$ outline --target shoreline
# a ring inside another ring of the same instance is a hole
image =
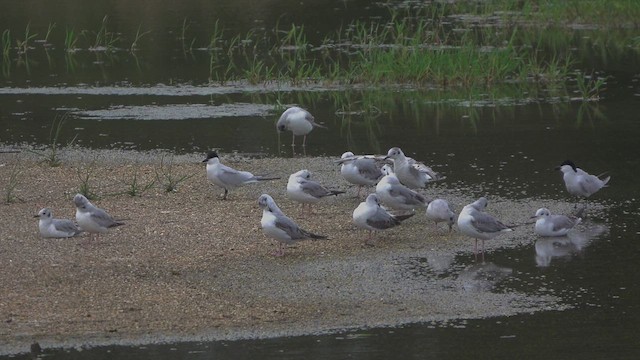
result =
[[[32,153],[0,153],[0,185],[6,186],[13,169],[20,168],[15,193],[22,201],[0,205],[4,225],[0,231],[5,247],[0,253],[0,262],[6,265],[2,291],[6,294],[1,302],[0,355],[28,352],[30,344],[37,341],[43,348],[149,344],[182,341],[233,340],[333,333],[367,328],[449,320],[479,318],[567,308],[556,295],[533,295],[515,292],[493,293],[482,287],[484,280],[473,275],[502,268],[491,262],[491,251],[530,244],[532,231],[526,226],[487,242],[487,264],[473,264],[473,241],[457,232],[448,235],[443,223],[438,230],[420,213],[394,229],[378,233],[373,247],[363,245],[367,233],[351,225],[351,213],[362,199],[353,198],[357,189],[342,179],[333,158],[319,157],[290,158],[250,158],[221,154],[222,162],[239,169],[282,176],[280,180],[249,185],[230,192],[229,201],[218,200],[221,190],[207,183],[202,154],[173,155],[169,153],[109,150],[64,149],[61,166],[51,168]],[[73,218],[75,211],[71,199],[86,175],[100,199],[92,202],[127,223],[89,243],[87,234],[71,239],[41,239],[34,216],[41,207],[51,207],[56,218]],[[287,249],[284,258],[270,256],[277,243],[262,234],[257,197],[269,192],[286,214],[308,231],[329,236],[329,240],[305,241]],[[311,218],[300,217],[300,208],[284,196],[288,175],[303,168],[309,169],[317,180],[331,188],[347,189],[348,193],[314,205]],[[177,193],[166,193],[156,186],[135,198],[123,193],[135,175],[140,184],[150,183],[157,175],[162,153],[174,176],[191,176],[178,185]],[[512,201],[491,196],[489,211],[506,223],[518,223],[532,214],[527,201]],[[443,183],[426,190],[426,194],[443,196],[459,209],[473,199]],[[558,211],[570,211],[572,204],[545,199]]]

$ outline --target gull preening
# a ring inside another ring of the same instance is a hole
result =
[[[446,200],[442,199],[436,199],[431,201],[427,207],[426,212],[426,217],[431,220],[435,221],[436,229],[439,222],[446,222],[449,227],[449,232],[451,232],[452,228],[456,221],[457,215],[451,208],[449,204]]]
[[[484,259],[484,241],[492,239],[502,233],[512,231],[512,229],[484,211],[487,206],[488,202],[486,198],[482,197],[475,201],[465,206],[460,213],[458,217],[457,224],[459,229],[462,233],[475,239],[474,254],[477,259],[478,247],[478,239],[482,240],[482,255]]]
[[[311,179],[311,172],[305,169],[304,169],[290,175],[286,190],[288,197],[294,201],[302,203],[303,208],[307,203],[310,209],[311,205],[316,203],[326,196],[336,196],[346,192],[339,190],[331,190],[326,188],[317,182]]]
[[[539,208],[532,218],[536,218],[534,229],[535,233],[541,236],[550,237],[564,236],[565,235],[578,224],[583,220],[580,217],[572,216],[571,217],[563,215],[553,214],[546,208]]]
[[[574,162],[570,160],[566,160],[555,170],[560,170],[563,174],[563,179],[567,190],[570,194],[580,198],[587,198],[601,189],[606,186],[610,179],[610,176],[603,176],[606,174],[602,174],[598,176],[592,175],[577,167]]]
[[[76,207],[76,220],[81,229],[91,234],[91,238],[96,233],[98,238],[101,233],[107,233],[110,228],[116,227],[125,224],[122,222],[116,220],[104,210],[95,206],[82,194],[76,194],[74,197],[74,203]]]
[[[391,214],[386,210],[380,206],[380,202],[376,194],[369,194],[364,202],[360,203],[358,207],[354,211],[352,216],[354,224],[358,227],[369,231],[369,235],[365,243],[370,245],[371,243],[373,235],[373,231],[385,230],[400,225],[402,221],[414,215],[415,213],[400,215],[395,215]]]
[[[82,232],[78,228],[73,221],[66,219],[57,219],[53,218],[53,212],[48,208],[42,208],[35,217],[40,218],[38,223],[40,235],[45,238],[66,238],[75,236]]]
[[[442,175],[434,171],[428,166],[411,158],[406,156],[399,147],[394,147],[389,150],[385,159],[393,159],[394,170],[400,182],[410,188],[424,188],[427,183],[444,179]]]
[[[225,165],[221,163],[218,154],[214,151],[210,151],[202,162],[206,162],[206,170],[207,178],[214,184],[224,189],[224,193],[221,199],[226,200],[229,190],[252,183],[269,180],[279,179],[279,177],[272,177],[259,175],[255,175],[247,171],[240,171]]]
[[[374,158],[370,156],[356,156],[351,152],[346,152],[342,154],[341,158],[338,162],[341,166],[341,174],[345,180],[350,183],[358,186],[358,191],[357,196],[359,197],[362,189],[366,186],[374,186],[384,175]]]
[[[295,137],[302,135],[303,137],[302,147],[306,146],[306,136],[312,131],[314,127],[327,128],[324,126],[316,123],[314,117],[306,110],[302,108],[294,106],[284,111],[277,122],[276,125],[278,132],[291,131],[293,135],[292,146],[295,146]]]
[[[294,243],[298,241],[309,239],[313,240],[320,239],[326,239],[326,236],[319,235],[303,230],[292,220],[285,215],[276,204],[272,197],[266,194],[262,194],[258,200],[258,205],[263,211],[261,222],[262,230],[266,236],[276,239],[279,243],[278,248],[273,254],[277,256],[284,256],[286,246]]]
[[[407,187],[402,184],[397,177],[397,175],[392,171],[388,165],[383,166],[383,171],[386,175],[380,180],[376,186],[376,194],[379,200],[387,206],[393,209],[400,210],[412,210],[427,207],[429,201],[426,197]]]

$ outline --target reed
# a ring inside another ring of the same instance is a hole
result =
[[[150,33],[150,31],[141,31],[141,25],[142,27],[141,23],[138,27],[135,35],[129,50],[132,52],[136,51],[139,49],[139,45],[140,41],[142,38]]]
[[[119,36],[108,29],[108,23],[109,19],[107,15],[105,15],[102,20],[99,30],[95,32],[95,36],[93,44],[90,48],[90,50],[97,51],[110,51],[115,49],[116,45],[120,40]]]

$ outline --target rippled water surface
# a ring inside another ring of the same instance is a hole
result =
[[[511,91],[508,84],[473,92],[429,86],[380,88],[281,84],[209,83],[205,50],[185,54],[180,48],[179,35],[184,18],[190,19],[190,36],[203,39],[217,18],[234,19],[226,24],[229,31],[274,27],[277,22],[306,24],[312,38],[321,39],[323,33],[354,18],[377,17],[384,13],[380,8],[361,1],[303,3],[290,1],[247,2],[239,1],[167,3],[163,2],[95,2],[96,9],[86,9],[76,1],[66,1],[57,7],[42,1],[26,1],[19,6],[2,0],[1,25],[22,32],[27,21],[41,35],[52,21],[62,28],[92,29],[109,13],[114,27],[123,34],[135,34],[142,13],[148,34],[137,57],[123,51],[112,54],[80,51],[70,59],[59,48],[46,51],[37,43],[27,64],[17,61],[0,82],[0,142],[7,148],[43,148],[48,145],[53,118],[67,117],[60,142],[74,140],[74,146],[95,148],[166,149],[182,153],[217,149],[222,153],[239,152],[262,156],[285,157],[309,155],[340,156],[341,152],[384,153],[392,146],[401,146],[408,155],[423,160],[447,176],[446,187],[463,187],[476,196],[495,194],[516,201],[528,201],[534,209],[552,199],[568,199],[555,166],[569,158],[592,173],[610,171],[611,185],[593,197],[594,208],[578,234],[559,239],[532,239],[529,246],[490,253],[483,267],[464,255],[415,259],[406,265],[407,276],[452,278],[464,286],[468,297],[483,291],[516,291],[560,296],[567,309],[515,316],[412,325],[394,329],[373,329],[337,334],[261,340],[97,348],[86,350],[45,351],[48,359],[211,358],[215,357],[340,359],[345,358],[475,358],[479,356],[519,358],[638,358],[640,353],[636,332],[640,321],[640,295],[637,266],[640,252],[639,197],[637,182],[640,129],[640,69],[635,58],[593,59],[577,64],[607,77],[607,86],[599,101],[577,101],[572,90],[559,94],[533,85],[529,92]],[[328,129],[316,129],[308,136],[306,149],[290,147],[290,133],[277,134],[274,123],[287,103],[307,107]]]

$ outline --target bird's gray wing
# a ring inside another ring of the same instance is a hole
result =
[[[581,176],[581,180],[579,181],[579,185],[582,191],[587,194],[592,194],[599,190],[602,186],[602,181],[593,175],[586,174]]]
[[[91,219],[101,226],[104,227],[108,228],[113,226],[118,223],[112,218],[113,217],[103,210],[99,208],[94,207],[90,212]]]
[[[384,210],[378,206],[376,213],[369,217],[366,221],[367,224],[373,228],[381,230],[391,228],[401,223],[396,219]]]
[[[255,177],[252,173],[245,171],[239,171],[235,169],[229,167],[225,167],[217,174],[218,180],[230,186],[240,186],[246,183],[257,179]]]
[[[428,180],[430,181],[434,181],[439,180],[444,178],[442,175],[436,172],[430,167],[424,164],[425,163],[418,162],[413,159],[412,159],[408,162],[411,166],[412,175],[413,173],[416,177],[418,173],[426,174],[430,179]],[[414,173],[415,169],[416,173]]]
[[[566,216],[560,215],[554,215],[548,218],[550,219],[553,225],[553,231],[556,231],[564,229],[569,229],[575,226],[576,221]]]
[[[315,119],[312,114],[311,114],[307,111],[305,111],[305,120],[309,121],[312,125],[314,127],[319,127],[324,128],[326,129],[327,127],[323,125],[319,124],[315,122]]]
[[[324,196],[333,195],[328,190],[318,183],[314,181],[307,180],[303,180],[299,182],[303,192],[317,198],[326,197]]]
[[[355,161],[355,165],[357,168],[359,173],[364,177],[372,180],[376,180],[382,177],[383,175],[379,167],[377,167],[375,160],[371,159],[359,159]]]
[[[79,231],[77,227],[72,221],[64,219],[54,219],[53,222],[55,229],[59,231],[67,232],[74,233],[72,232],[77,232]]]
[[[389,192],[390,195],[395,198],[399,198],[403,203],[410,205],[425,205],[426,199],[422,195],[402,186],[392,186]]]
[[[472,225],[480,232],[487,233],[493,233],[510,228],[504,224],[490,215],[480,211],[476,211],[473,215]]]
[[[308,238],[310,234],[302,229],[294,222],[288,217],[279,215],[280,214],[276,214],[275,226],[280,229],[284,231],[292,240],[300,240]]]

